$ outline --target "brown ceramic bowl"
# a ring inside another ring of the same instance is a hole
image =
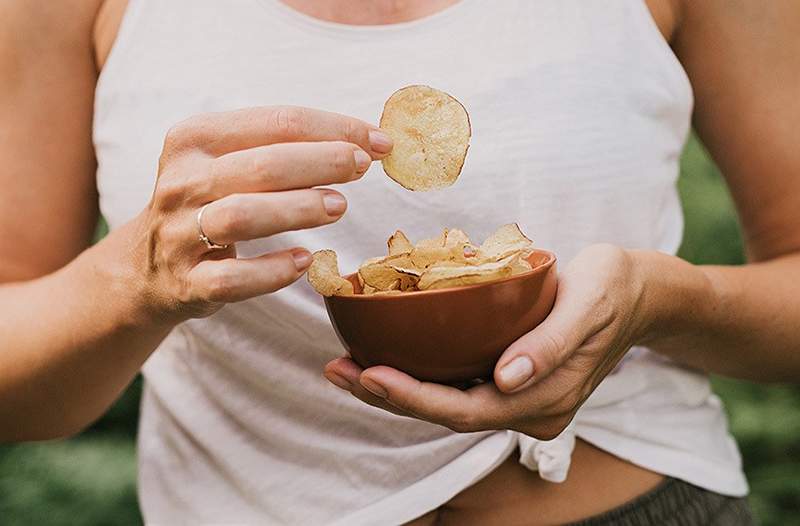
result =
[[[328,314],[340,340],[357,363],[363,367],[386,365],[399,369],[419,379],[444,383],[457,383],[475,379],[491,377],[495,363],[510,344],[542,322],[552,309],[557,288],[556,259],[553,253],[537,250],[527,259],[534,269],[526,273],[491,282],[455,288],[411,292],[395,295],[361,295],[356,273],[345,277],[354,284],[357,295],[325,298]]]

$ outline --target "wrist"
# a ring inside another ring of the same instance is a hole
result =
[[[629,250],[629,254],[633,261],[637,280],[641,285],[640,313],[642,321],[640,330],[636,337],[636,344],[651,345],[662,339],[676,336],[698,324],[703,317],[702,310],[713,302],[714,290],[710,279],[702,269],[678,257],[651,250]]]
[[[179,322],[184,321],[171,312],[167,303],[161,299],[147,272],[146,258],[141,257],[140,250],[138,219],[136,219],[114,231],[84,254],[87,261],[82,270],[90,275],[85,278],[94,280],[108,303],[115,325],[122,329],[170,329]]]

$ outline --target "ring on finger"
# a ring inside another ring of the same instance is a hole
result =
[[[208,249],[226,249],[230,246],[228,244],[222,245],[213,242],[205,233],[203,229],[202,222],[202,218],[206,208],[211,203],[207,203],[200,208],[196,217],[196,219],[199,235],[199,240],[203,242]]]

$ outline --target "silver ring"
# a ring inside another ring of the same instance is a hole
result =
[[[228,244],[222,245],[217,244],[210,240],[204,232],[202,225],[202,217],[207,206],[212,203],[207,203],[200,208],[196,217],[196,220],[199,233],[199,240],[203,242],[208,249],[226,249],[230,246]]]

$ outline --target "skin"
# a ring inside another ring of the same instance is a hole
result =
[[[800,110],[793,99],[800,77],[800,67],[794,59],[800,51],[800,5],[782,0],[765,5],[740,0],[734,10],[727,1],[672,3],[676,24],[670,39],[692,81],[696,96],[695,124],[731,188],[742,223],[750,264],[741,267],[695,266],[671,256],[649,251],[626,250],[608,245],[589,246],[573,260],[559,277],[559,291],[553,311],[545,322],[509,347],[497,364],[493,382],[464,391],[419,381],[385,366],[363,371],[347,358],[331,362],[325,370],[329,380],[370,404],[401,414],[415,416],[461,432],[509,428],[546,440],[559,435],[594,389],[633,345],[644,344],[678,361],[704,371],[760,381],[796,381],[800,376],[800,302],[796,301],[800,290],[800,152],[795,146],[793,125],[800,117]]]
[[[108,52],[93,54],[93,22],[102,4],[74,1],[51,8],[23,2],[0,3],[1,44],[0,70],[5,81],[0,88],[0,109],[4,117],[0,155],[5,162],[0,181],[4,189],[0,199],[0,234],[13,241],[14,251],[4,251],[0,266],[0,333],[7,335],[0,361],[0,441],[40,440],[74,435],[102,415],[169,331],[183,320],[210,315],[224,304],[275,291],[300,277],[310,262],[310,253],[300,246],[246,260],[235,259],[235,248],[211,251],[198,241],[196,217],[199,208],[210,202],[203,219],[206,234],[217,243],[224,244],[337,221],[347,208],[344,195],[320,186],[357,180],[373,161],[391,150],[391,140],[375,126],[348,117],[315,110],[279,106],[197,116],[172,127],[165,139],[152,201],[136,218],[96,245],[89,247],[97,215],[97,193],[93,181],[94,161],[91,148],[92,96],[97,75],[95,60]],[[54,177],[53,166],[65,167],[64,176]],[[65,19],[75,26],[62,27]]]
[[[214,242],[225,243],[329,223],[341,217],[344,207],[325,209],[325,197],[341,195],[317,187],[357,179],[369,161],[383,157],[392,145],[380,142],[374,125],[315,110],[275,107],[201,116],[176,125],[166,138],[152,201],[136,218],[90,248],[97,211],[91,129],[94,84],[116,33],[124,1],[68,0],[51,4],[0,0],[0,155],[5,169],[0,172],[0,236],[10,247],[0,258],[0,331],[5,336],[0,368],[0,441],[38,440],[75,435],[105,411],[172,327],[184,320],[210,314],[226,303],[273,291],[296,280],[306,269],[308,252],[297,246],[250,261],[233,260],[234,250],[208,251],[198,242],[195,218],[198,207],[211,202],[204,217],[204,230]],[[695,125],[731,186],[745,234],[751,264],[738,268],[694,266],[670,256],[603,245],[588,247],[561,274],[557,304],[546,322],[511,346],[499,362],[494,383],[462,392],[422,382],[385,367],[362,371],[348,359],[331,362],[325,376],[367,403],[464,431],[505,428],[520,430],[539,438],[555,437],[594,388],[632,344],[642,343],[699,370],[761,380],[796,380],[800,375],[800,301],[800,160],[792,124],[800,120],[793,87],[799,84],[800,6],[791,0],[706,0],[650,0],[651,12],[690,75],[696,96]],[[345,23],[395,23],[426,16],[456,1],[357,2],[292,0],[286,3],[313,16]],[[630,465],[600,452],[588,464],[616,466],[606,480],[635,479],[637,493],[653,485],[646,473],[620,471]],[[502,373],[515,359],[529,361],[532,379]],[[599,501],[608,506],[630,499],[630,487]],[[591,447],[579,442],[576,460],[582,457]]]

